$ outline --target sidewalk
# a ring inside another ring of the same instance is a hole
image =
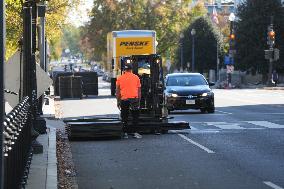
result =
[[[225,83],[226,82],[220,82],[222,83],[216,82],[214,86],[210,87],[213,89],[255,89],[272,90],[284,90],[284,83],[281,83],[276,86],[278,87],[269,86],[262,84],[251,84],[253,83],[247,84],[242,84],[238,86],[233,86],[230,88],[228,88],[224,87]]]
[[[43,154],[34,154],[33,157],[30,169],[30,171],[27,185],[26,186],[27,189],[57,189],[57,168],[56,145],[56,127],[59,125],[52,123],[58,121],[46,120],[47,127],[48,129],[47,134],[41,135],[36,140],[43,145]],[[49,105],[44,105],[43,109],[43,113],[44,113],[43,117],[50,118],[54,117],[55,112],[53,99],[49,98]]]

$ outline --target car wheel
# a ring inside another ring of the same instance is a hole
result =
[[[202,108],[200,109],[201,113],[206,113],[206,109],[204,108]]]
[[[209,114],[210,113],[214,113],[215,111],[214,98],[211,102],[211,103],[207,110]]]
[[[215,107],[214,106],[209,108],[208,108],[207,112],[208,110],[208,113],[214,113],[215,111]]]
[[[162,135],[163,134],[167,134],[168,132],[168,130],[161,130]]]
[[[168,114],[169,114],[174,110],[172,109],[166,109],[168,110]]]

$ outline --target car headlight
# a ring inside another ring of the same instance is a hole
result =
[[[178,97],[178,95],[174,93],[169,93],[168,92],[167,97]]]
[[[200,96],[204,97],[212,95],[212,93],[210,92],[205,92],[207,93],[202,93],[202,95]]]
[[[171,97],[178,97],[178,95],[176,94],[171,94]]]

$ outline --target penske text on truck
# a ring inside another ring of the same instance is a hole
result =
[[[121,72],[120,67],[121,69],[120,63],[121,57],[136,55],[145,55],[156,54],[156,32],[151,30],[126,30],[122,31],[113,31],[107,34],[107,62],[110,67],[108,68],[111,72],[111,83],[112,95],[114,95],[116,78]]]

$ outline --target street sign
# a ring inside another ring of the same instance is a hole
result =
[[[267,50],[263,50],[265,51],[265,59],[271,59],[273,55],[273,50],[271,49]]]
[[[166,62],[167,71],[169,72],[171,67],[171,63],[170,59],[167,59]]]
[[[225,56],[224,59],[224,63],[225,65],[229,65],[230,63],[230,57],[229,56]]]
[[[233,73],[234,71],[234,66],[232,65],[228,65],[226,67],[227,69],[227,73]]]
[[[280,54],[280,50],[276,48],[274,50],[274,58],[273,56],[275,62],[276,61],[279,59]]]
[[[234,56],[236,54],[236,50],[229,50],[229,54],[232,56]]]
[[[234,62],[233,57],[227,56],[225,56],[224,59],[224,64],[226,65],[230,65],[234,64]]]
[[[274,49],[264,50],[265,52],[265,59],[274,59],[272,60],[277,61],[279,58],[280,54],[280,50],[276,48]]]

